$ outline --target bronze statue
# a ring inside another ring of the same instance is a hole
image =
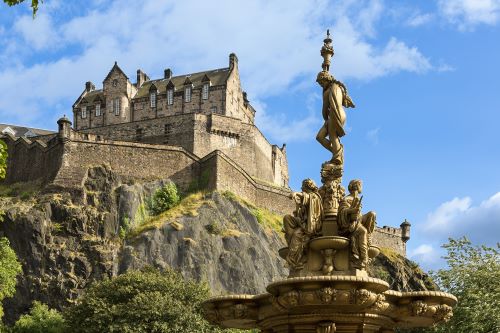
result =
[[[340,137],[345,135],[344,125],[346,120],[346,115],[344,107],[355,107],[355,106],[348,94],[345,85],[334,79],[332,75],[325,71],[318,73],[317,81],[323,89],[323,101],[322,114],[325,121],[317,134],[316,139],[328,150],[332,153],[332,158],[331,162],[337,164],[343,164],[343,146],[340,141]]]
[[[361,180],[352,180],[348,186],[349,195],[344,198],[340,204],[338,214],[338,219],[339,235],[350,238],[351,252],[351,263],[354,268],[365,270],[368,263],[368,248],[371,244],[371,235],[374,229],[376,222],[376,213],[371,211],[363,215],[361,212],[362,204],[362,197],[357,196],[362,192],[362,184]]]
[[[346,115],[344,107],[356,107],[347,92],[347,89],[343,83],[334,79],[334,78],[329,72],[331,58],[334,53],[329,32],[327,30],[327,37],[321,50],[321,54],[324,59],[322,66],[323,70],[318,75],[316,80],[323,89],[323,101],[322,114],[325,121],[323,125],[320,129],[316,137],[317,141],[324,147],[332,153],[332,158],[331,162],[337,164],[343,164],[343,147],[340,142],[339,138],[345,135],[344,126],[346,119]]]
[[[318,192],[318,188],[312,179],[305,179],[302,183],[302,192],[294,192],[289,196],[296,202],[296,209],[292,215],[285,215],[283,220],[285,236],[288,246],[288,252],[286,260],[290,268],[297,270],[301,269],[303,265],[304,253],[310,239],[318,234],[321,230],[323,213],[321,197]]]

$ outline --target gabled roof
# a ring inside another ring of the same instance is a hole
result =
[[[116,60],[113,66],[108,74],[103,81],[103,82],[106,81],[115,70],[122,74],[124,76],[128,79],[127,75],[124,73],[122,69],[118,66]]]
[[[31,137],[50,134],[56,133],[53,131],[45,130],[41,129],[19,126],[7,124],[0,124],[0,134],[3,134],[4,132],[5,131],[10,133],[10,129],[11,130],[15,132],[14,136],[17,137]]]
[[[164,93],[167,89],[167,85],[170,81],[177,88],[183,88],[187,79],[195,87],[201,86],[206,81],[202,80],[206,77],[205,76],[209,78],[212,86],[222,85],[226,84],[228,78],[230,73],[230,68],[220,68],[222,69],[217,69],[205,71],[197,73],[175,76],[169,79],[162,79],[146,81],[139,89],[137,93],[134,98],[138,98],[145,97],[149,96],[149,91],[152,84],[154,84],[160,93]]]
[[[93,104],[98,101],[102,101],[104,100],[104,96],[103,91],[102,89],[98,90],[94,90],[90,92],[89,92],[84,96],[75,102],[74,106],[85,101],[89,104]]]

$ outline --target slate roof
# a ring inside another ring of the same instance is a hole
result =
[[[52,134],[56,133],[57,132],[46,130],[26,127],[7,124],[0,124],[0,134],[3,134],[3,132],[7,127],[11,129],[15,132],[15,137],[32,137],[36,136]]]
[[[102,102],[104,99],[103,90],[101,89],[97,90],[94,90],[90,92],[89,92],[81,99],[80,103],[84,101],[85,101],[88,103],[92,103],[98,99],[99,98],[100,98]]]
[[[222,85],[226,84],[228,78],[230,73],[230,68],[222,68],[218,69],[211,70],[195,73],[177,76],[175,76],[170,79],[162,79],[146,81],[139,89],[137,93],[134,98],[148,97],[150,89],[153,84],[157,88],[158,92],[165,92],[168,82],[171,81],[175,87],[175,91],[183,88],[187,78],[193,85],[195,87],[201,86],[206,80],[205,75],[209,78],[211,85]]]

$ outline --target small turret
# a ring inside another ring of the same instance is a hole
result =
[[[410,238],[410,231],[411,225],[405,218],[405,221],[400,225],[402,232],[401,231],[401,236],[402,240],[406,243]]]
[[[59,139],[63,141],[67,141],[70,139],[71,133],[71,127],[72,123],[65,115],[57,121],[58,127],[58,135]]]

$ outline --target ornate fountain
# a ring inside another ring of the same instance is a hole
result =
[[[347,194],[342,184],[343,166],[343,147],[339,139],[345,135],[344,128],[346,117],[344,107],[355,107],[344,84],[336,80],[329,72],[331,60],[334,52],[330,35],[328,31],[320,54],[324,59],[317,81],[323,89],[323,104],[322,113],[325,121],[316,138],[331,154],[332,158],[320,167],[322,186],[318,188],[310,178],[303,181],[301,192],[292,193],[291,198],[296,204],[295,212],[283,218],[283,228],[288,246],[279,250],[279,255],[285,260],[290,272],[288,279],[274,282],[267,286],[267,293],[258,295],[234,295],[214,297],[203,303],[205,317],[214,324],[227,328],[253,329],[257,328],[266,333],[299,332],[331,333],[336,332],[354,333],[361,332],[376,332],[385,333],[394,332],[394,328],[427,327],[449,320],[452,315],[452,308],[458,301],[453,295],[435,291],[401,292],[390,290],[388,282],[368,276],[366,269],[370,261],[380,253],[380,249],[371,243],[371,236],[376,224],[376,214],[372,212],[362,213],[362,182],[356,179],[349,182]]]

